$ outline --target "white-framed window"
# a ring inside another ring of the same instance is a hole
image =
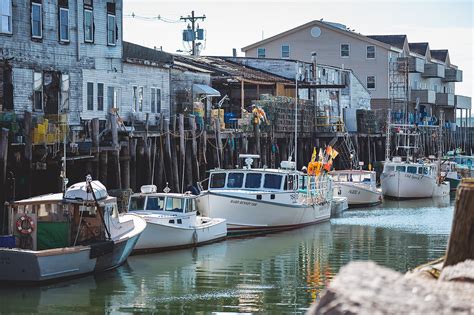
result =
[[[93,14],[93,10],[91,9],[84,9],[84,41],[90,43],[94,42],[94,27]]]
[[[34,111],[43,111],[43,76],[41,72],[34,72],[34,76],[33,89],[34,90],[33,105]]]
[[[143,105],[144,101],[143,96],[144,88],[142,87],[138,87],[138,100],[137,98],[138,111],[143,112]]]
[[[284,58],[289,58],[290,56],[290,46],[288,45],[282,45],[281,48],[281,57]]]
[[[116,45],[116,22],[115,24],[116,19],[115,15],[108,14],[107,17],[107,44],[110,45]]]
[[[87,82],[86,92],[87,98],[86,97],[87,106],[87,110],[94,110],[94,92],[93,94],[94,88],[94,83],[90,82]]]
[[[350,55],[350,45],[348,44],[341,44],[340,47],[340,56],[344,58],[349,57]]]
[[[366,58],[369,59],[375,59],[376,55],[376,47],[373,45],[370,45],[366,46]]]
[[[12,34],[12,0],[0,0],[0,33],[8,34]]]
[[[376,77],[374,76],[367,76],[367,89],[375,89],[376,87]]]
[[[59,38],[60,42],[69,42],[70,40],[69,25],[69,10],[68,8],[60,7],[59,10]]]
[[[104,109],[104,84],[102,83],[97,83],[97,110],[99,111],[103,111]]]
[[[118,109],[119,107],[119,100],[120,88],[112,87],[114,86],[109,86],[107,89],[107,103],[109,112],[112,109]]]
[[[143,87],[139,86],[133,86],[132,91],[132,96],[133,108],[135,112],[142,112],[143,110],[143,91],[144,91]]]
[[[158,88],[151,88],[151,113],[160,113],[161,111],[161,90]]]
[[[266,54],[265,48],[258,48],[257,51],[257,57],[260,58],[265,58]]]
[[[42,39],[42,4],[33,2],[31,4],[31,32],[32,38]]]

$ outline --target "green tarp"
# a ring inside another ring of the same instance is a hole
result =
[[[37,249],[40,250],[65,247],[69,246],[69,236],[68,238],[69,230],[69,222],[38,222],[37,233]]]

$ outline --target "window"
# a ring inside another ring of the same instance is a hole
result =
[[[244,173],[229,173],[228,178],[227,187],[230,188],[241,188],[243,184]]]
[[[61,104],[60,111],[62,112],[66,112],[69,108],[69,95],[70,79],[69,74],[61,74]]]
[[[31,32],[32,38],[42,39],[42,4],[40,3],[31,3]]]
[[[396,166],[396,171],[399,172],[406,172],[406,167],[404,166]]]
[[[117,33],[116,22],[116,16],[115,3],[113,2],[107,2],[107,44],[110,45],[116,45],[117,36],[116,31]]]
[[[43,80],[42,73],[40,72],[34,72],[34,110],[37,111],[42,111],[43,109]]]
[[[210,184],[210,188],[223,188],[225,185],[226,173],[215,173],[211,175]]]
[[[390,172],[394,171],[394,166],[386,166],[385,168],[385,172]]]
[[[143,87],[139,87],[138,90],[138,109],[141,113],[143,110]]]
[[[375,76],[367,76],[367,89],[375,89],[376,87],[376,81]]]
[[[195,211],[194,200],[192,199],[187,199],[185,211],[187,213]]]
[[[260,188],[261,184],[261,182],[262,174],[256,173],[247,173],[246,178],[245,184],[245,188]]]
[[[92,9],[84,9],[84,41],[92,43],[94,40],[94,32],[93,17],[93,13]]]
[[[350,55],[350,45],[348,44],[341,44],[340,47],[340,56],[343,57],[349,57]]]
[[[132,89],[132,107],[133,105],[132,109],[136,112],[138,111],[137,98],[138,100],[137,95],[137,89],[139,89],[135,86],[133,86]]]
[[[115,45],[116,43],[116,34],[115,19],[115,15],[112,15],[108,14],[107,17],[107,44],[110,45]]]
[[[129,211],[142,210],[144,210],[145,202],[145,196],[137,196],[135,197],[131,197],[130,200],[129,207]]]
[[[12,5],[11,0],[0,0],[0,33],[12,34]]]
[[[87,98],[87,110],[92,110],[94,109],[93,102],[93,88],[94,84],[92,82],[88,82],[87,85],[87,94],[86,92]]]
[[[407,168],[407,172],[412,174],[416,174],[417,172],[417,167],[413,166],[408,166]]]
[[[376,46],[370,45],[366,47],[366,58],[369,59],[375,59],[375,47]]]
[[[289,58],[290,56],[290,49],[289,45],[282,45],[281,48],[281,57],[284,58]]]
[[[102,83],[98,83],[97,86],[97,108],[99,111],[103,111],[104,107],[104,84]]]
[[[164,197],[148,197],[147,200],[146,206],[146,210],[152,210],[163,211],[164,209]]]
[[[265,48],[258,48],[257,51],[257,57],[260,58],[265,58]]]
[[[107,89],[107,101],[108,111],[110,112],[111,109],[116,108],[114,109],[118,108],[118,93],[119,89],[109,86]]]
[[[161,111],[161,90],[157,88],[151,88],[151,112],[154,113],[160,113]]]
[[[168,197],[167,198],[165,211],[170,211],[182,213],[184,208],[184,204],[185,200],[184,199]]]
[[[69,34],[69,9],[67,8],[62,8],[62,6],[59,10],[59,40],[62,42],[69,42],[70,39]]]
[[[281,185],[282,176],[281,175],[269,174],[265,174],[264,184],[264,188],[271,189],[280,189]]]

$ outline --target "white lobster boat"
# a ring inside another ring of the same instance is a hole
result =
[[[256,156],[245,155],[247,166],[241,169],[216,169],[211,171],[208,189],[197,198],[197,208],[205,216],[226,218],[229,235],[253,233],[262,233],[295,228],[328,220],[331,214],[331,205],[333,193],[332,188],[332,181],[330,176],[323,175],[318,177],[308,175],[295,170],[294,162],[282,162],[282,169],[252,169],[250,166]]]
[[[58,279],[105,271],[121,265],[128,257],[146,226],[146,222],[138,216],[126,214],[118,215],[116,198],[108,196],[106,189],[101,183],[88,178],[88,181],[72,185],[65,193],[49,194],[18,201],[9,204],[10,213],[9,222],[10,242],[9,246],[0,247],[0,282],[38,282]]]
[[[386,161],[381,176],[381,183],[383,195],[390,198],[401,199],[411,199],[422,198],[441,197],[449,195],[450,187],[449,182],[442,182],[438,177],[438,165],[435,163],[424,163],[402,162],[400,158],[395,157],[392,161]]]
[[[347,198],[348,205],[353,207],[362,206],[371,206],[379,204],[382,202],[382,191],[376,187],[376,171],[356,170],[339,170],[337,171],[332,171],[331,173],[334,183],[334,195],[342,196]]]
[[[141,193],[133,194],[130,198],[129,207],[128,211],[141,217],[147,222],[147,226],[135,247],[135,251],[141,251],[164,250],[195,246],[213,242],[223,239],[227,236],[226,219],[203,217],[197,215],[195,203],[197,196],[187,193],[183,194],[165,193],[157,193],[155,185],[146,185],[141,188]]]

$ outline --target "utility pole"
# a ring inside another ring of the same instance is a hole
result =
[[[191,22],[193,35],[192,39],[192,55],[195,56],[196,54],[196,44],[195,46],[196,38],[196,33],[195,22],[199,20],[200,18],[203,22],[206,17],[205,15],[199,16],[195,16],[194,11],[194,9],[191,13],[191,16],[188,15],[187,17],[182,17],[179,19],[185,21],[189,21]]]

